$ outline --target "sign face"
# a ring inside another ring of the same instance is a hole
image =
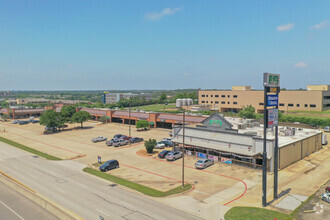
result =
[[[209,124],[210,122],[210,125],[219,125],[221,128],[222,124],[222,121],[220,120],[210,120]]]
[[[267,106],[269,107],[278,106],[278,94],[274,95],[267,95]]]
[[[264,86],[271,87],[279,87],[280,85],[280,75],[278,74],[264,73]]]
[[[98,163],[100,163],[101,165],[102,161],[101,163],[101,158],[102,157],[98,156]]]
[[[226,158],[221,158],[221,162],[223,163],[232,164],[232,159]]]
[[[278,109],[270,109],[266,110],[268,111],[268,123],[267,128],[271,128],[277,126],[278,126]]]

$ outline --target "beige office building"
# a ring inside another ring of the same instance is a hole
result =
[[[233,111],[238,111],[242,109],[242,106],[252,105],[256,110],[256,112],[261,113],[263,112],[264,92],[263,90],[252,90],[251,86],[233,86],[231,90],[199,90],[198,94],[199,100],[199,105],[210,105],[212,110],[219,110],[220,112]],[[330,85],[309,85],[306,90],[281,90],[279,96],[279,109],[282,111],[322,111],[330,109]]]

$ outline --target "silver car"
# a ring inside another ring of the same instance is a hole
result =
[[[324,132],[330,132],[330,126],[325,126],[324,128]]]
[[[165,158],[167,159],[165,160],[172,161],[176,160],[182,157],[182,152],[178,151],[176,152],[172,152],[172,151],[168,153]]]
[[[107,138],[102,136],[98,136],[97,138],[93,138],[92,141],[94,143],[104,141],[108,140],[107,139]]]
[[[123,139],[113,139],[113,141],[112,146],[117,147],[122,146],[128,144],[128,141]]]
[[[201,159],[195,163],[195,167],[198,169],[203,169],[214,164],[214,161],[210,159]]]

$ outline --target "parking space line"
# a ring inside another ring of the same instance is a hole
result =
[[[243,180],[233,177],[228,176],[221,174],[216,173],[211,171],[203,170],[197,170],[196,168],[185,165],[184,167],[196,170],[197,171],[209,173],[213,174],[227,178],[233,179],[243,183],[245,188],[243,193],[241,195],[234,199],[224,204],[224,206],[225,206],[239,199],[245,195],[247,191],[247,185]],[[137,151],[136,154],[142,157],[143,157],[160,161],[169,163],[170,164],[180,166],[182,165],[171,162],[166,161],[156,158],[148,157],[141,154]]]
[[[97,211],[109,217],[111,216],[109,215],[103,211],[98,209],[95,210]]]

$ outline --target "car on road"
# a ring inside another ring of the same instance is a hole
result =
[[[11,123],[13,124],[17,124],[21,121],[19,120],[15,120]]]
[[[198,160],[195,164],[195,167],[198,169],[205,169],[205,168],[214,164],[214,161],[210,159],[202,159]]]
[[[116,136],[115,134],[113,138],[116,139],[120,139],[129,140],[130,138],[128,136],[120,134],[117,134]]]
[[[166,145],[165,144],[161,142],[157,142],[157,145],[153,148],[158,149],[164,149]]]
[[[164,150],[158,154],[158,156],[160,159],[164,159],[169,152],[172,152],[168,150]]]
[[[93,138],[92,141],[93,143],[105,141],[107,140],[107,138],[102,136],[98,136],[97,138]]]
[[[100,171],[105,172],[112,169],[117,168],[119,168],[119,163],[118,161],[113,159],[114,160],[110,160],[106,162],[102,165],[99,168]]]
[[[165,147],[172,147],[174,145],[173,142],[169,141],[161,141],[157,143],[161,143],[165,144]]]
[[[322,194],[321,198],[322,200],[327,202],[330,203],[330,193],[324,193],[326,194]]]
[[[132,142],[130,143],[136,143],[141,142],[145,139],[137,137],[132,137],[130,141]]]
[[[172,161],[176,160],[182,157],[182,152],[179,151],[173,152],[172,151],[168,153],[165,158],[167,159],[165,160]]]
[[[330,126],[325,126],[324,128],[324,132],[330,132]]]

